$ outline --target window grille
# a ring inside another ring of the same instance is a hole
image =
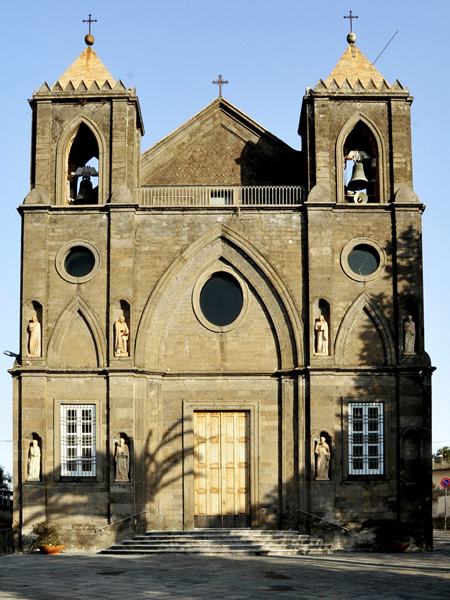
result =
[[[72,476],[91,477],[96,475],[96,434],[95,405],[61,405],[61,476]]]
[[[349,449],[349,475],[379,475],[384,473],[384,440],[383,403],[349,403],[348,429]]]

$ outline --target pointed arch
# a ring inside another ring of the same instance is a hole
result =
[[[50,338],[48,348],[48,362],[49,366],[57,366],[62,342],[75,316],[79,313],[87,324],[94,342],[97,354],[97,366],[101,368],[106,366],[107,348],[106,337],[99,320],[94,311],[85,299],[77,294],[64,309],[57,321]]]
[[[106,161],[104,160],[106,152],[106,142],[102,133],[97,124],[88,117],[84,115],[80,115],[74,119],[67,125],[58,142],[56,156],[56,205],[67,205],[67,174],[68,161],[71,145],[82,123],[87,126],[93,134],[97,142],[99,155],[98,158],[98,204],[105,204],[105,195],[107,188],[107,168]]]
[[[238,271],[253,287],[264,305],[272,321],[280,351],[280,367],[287,370],[303,364],[303,326],[299,313],[291,296],[278,273],[248,240],[228,226],[222,224],[216,226],[191,245],[176,259],[162,276],[153,290],[147,302],[141,317],[136,336],[135,355],[137,366],[159,368],[161,353],[161,347],[168,321],[187,286],[193,284],[203,272],[218,260],[224,260]]]
[[[351,330],[360,314],[366,310],[375,323],[383,344],[385,355],[387,365],[394,365],[396,360],[395,349],[395,341],[388,321],[378,304],[367,292],[363,292],[353,303],[347,311],[340,325],[335,344],[335,354],[336,364],[341,365],[345,365],[345,352]]]
[[[344,144],[347,138],[359,122],[363,123],[370,131],[373,135],[378,149],[377,165],[379,182],[379,203],[386,203],[386,169],[385,169],[387,153],[381,132],[372,120],[368,116],[358,110],[343,126],[336,140],[335,155],[336,172],[337,194],[337,202],[340,203],[344,202],[344,174],[342,165]]]

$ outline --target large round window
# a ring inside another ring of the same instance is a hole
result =
[[[383,248],[373,239],[364,237],[360,237],[352,240],[346,244],[341,253],[341,265],[345,273],[351,278],[357,281],[364,282],[368,282],[373,280],[380,276],[386,264],[386,254]]]
[[[92,252],[88,248],[80,246],[76,246],[71,248],[64,261],[64,267],[66,271],[70,276],[79,278],[88,275],[93,269],[95,265],[95,258]]]
[[[354,247],[348,255],[348,263],[352,271],[357,274],[363,276],[370,275],[376,271],[380,263],[380,257],[377,251],[371,246],[363,244]]]
[[[97,248],[89,242],[84,240],[73,240],[60,248],[55,257],[55,266],[60,276],[67,281],[71,283],[83,283],[93,278],[99,270],[101,263],[101,256]]]
[[[237,319],[241,312],[243,307],[243,295],[241,287],[238,281],[229,273],[221,271],[212,275],[204,285],[200,293],[200,307],[203,314],[208,321],[214,325],[222,327],[231,324]]]
[[[214,332],[225,333],[238,327],[245,317],[248,306],[249,296],[248,287],[244,279],[231,267],[218,262],[203,273],[194,285],[192,296],[193,309],[197,318],[204,327]]]

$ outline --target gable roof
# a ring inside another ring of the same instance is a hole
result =
[[[349,84],[353,87],[358,79],[364,87],[372,81],[377,86],[381,85],[385,80],[381,74],[374,66],[354,44],[350,44],[326,80],[324,85],[329,86],[333,80],[340,86],[347,80]]]
[[[76,90],[82,80],[88,89],[94,81],[101,87],[108,81],[111,88],[115,86],[116,82],[97,55],[93,49],[89,45],[56,82],[54,88],[58,83],[64,90],[70,81]]]
[[[167,136],[143,153],[141,157],[141,185],[171,185],[244,184],[251,185],[268,180],[282,179],[286,183],[293,179],[298,172],[299,152],[283,142],[224,98],[219,97]]]

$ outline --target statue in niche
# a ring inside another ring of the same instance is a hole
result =
[[[416,331],[415,324],[413,320],[411,315],[409,315],[404,325],[404,355],[415,355],[415,345]]]
[[[329,480],[329,467],[330,459],[331,455],[330,450],[325,437],[321,436],[320,440],[317,444],[315,449],[316,459],[316,480]]]
[[[114,345],[115,357],[128,356],[128,347],[129,329],[125,321],[125,317],[121,315],[114,325],[115,327],[115,341]]]
[[[28,357],[41,357],[41,325],[38,320],[37,316],[33,316],[29,323],[28,327],[29,337],[29,350]]]
[[[30,447],[29,452],[27,466],[27,481],[40,481],[40,468],[41,452],[40,448],[38,444],[38,440],[34,439]]]
[[[116,460],[116,481],[129,481],[129,458],[130,460],[129,448],[125,442],[124,438],[121,437],[116,447],[115,462]]]
[[[314,327],[316,336],[316,344],[315,353],[319,355],[328,355],[328,325],[323,315],[320,315],[319,319],[317,319]]]

